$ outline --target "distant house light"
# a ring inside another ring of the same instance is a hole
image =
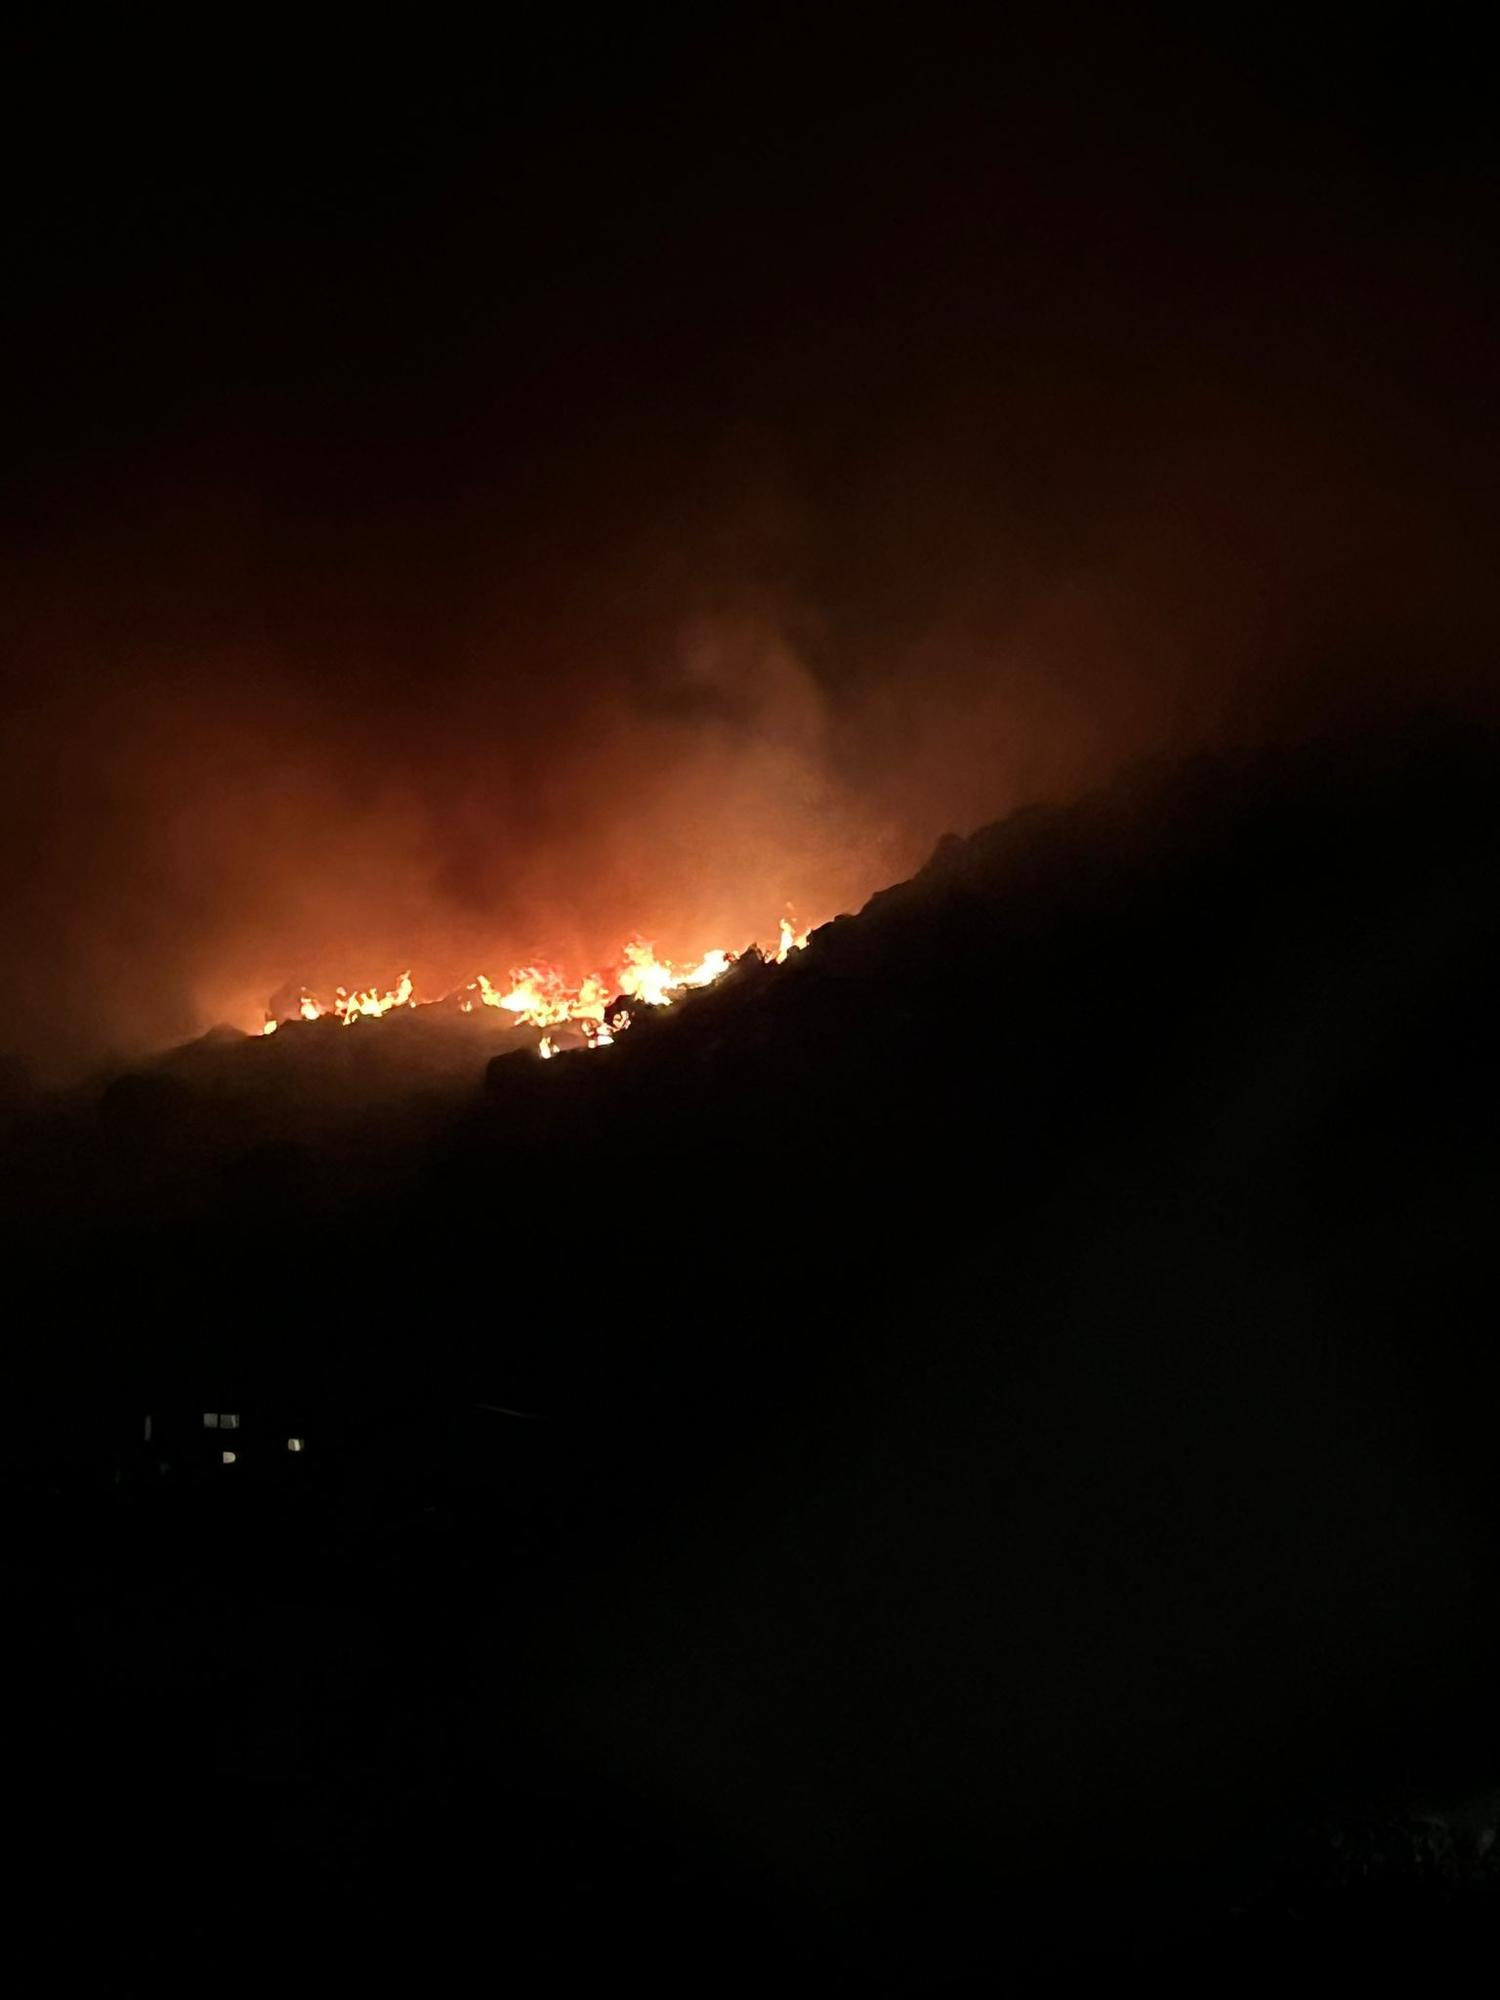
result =
[[[240,1427],[240,1418],[238,1414],[227,1414],[221,1413],[219,1417],[219,1425],[220,1429],[235,1430]]]
[[[222,1461],[225,1465],[235,1463],[237,1455],[233,1450],[225,1450],[222,1454]]]
[[[300,1437],[289,1437],[287,1441],[287,1448],[289,1452],[300,1453],[304,1448],[304,1440]]]
[[[203,1417],[204,1428],[215,1429],[219,1428],[219,1415],[215,1412],[204,1412]]]

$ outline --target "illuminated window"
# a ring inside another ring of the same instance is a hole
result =
[[[215,1429],[219,1428],[219,1415],[215,1412],[204,1412],[203,1417],[204,1428]]]
[[[222,1463],[229,1464],[236,1462],[236,1452],[227,1450],[222,1453]]]
[[[220,1429],[237,1430],[240,1426],[240,1418],[238,1414],[225,1414],[221,1413],[219,1417],[219,1425]]]
[[[287,1448],[289,1452],[293,1452],[300,1453],[304,1447],[304,1442],[302,1438],[298,1437],[289,1437],[287,1441]]]

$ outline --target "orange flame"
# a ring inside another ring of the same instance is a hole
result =
[[[468,1015],[480,1006],[509,1013],[517,1024],[549,1030],[570,1022],[578,1024],[590,1048],[607,1047],[630,1026],[630,1009],[621,1006],[607,1016],[610,998],[617,995],[650,1007],[668,1006],[683,993],[710,985],[730,969],[740,955],[719,946],[683,966],[658,956],[653,945],[637,936],[624,944],[619,962],[607,972],[592,972],[573,985],[558,968],[544,962],[512,970],[504,988],[480,972],[468,986],[440,997]],[[337,988],[329,1005],[304,990],[292,1015],[267,1016],[260,1032],[270,1036],[286,1018],[315,1021],[331,1015],[344,1025],[429,1003],[420,1001],[409,969],[390,990]],[[777,949],[764,955],[778,965],[807,944],[809,931],[797,932],[790,918],[779,919]],[[559,1052],[550,1034],[542,1035],[539,1052],[547,1059]]]
[[[396,1008],[412,1006],[414,989],[411,975],[408,970],[401,977],[395,989],[384,993],[371,989],[350,994],[343,988],[337,988],[331,1011],[348,1025],[357,1017],[378,1017]]]

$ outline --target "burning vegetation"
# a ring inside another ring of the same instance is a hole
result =
[[[401,1010],[432,1006],[468,1014],[487,1007],[510,1017],[510,1025],[543,1029],[538,1047],[544,1059],[556,1052],[555,1031],[573,1027],[587,1048],[604,1048],[631,1025],[631,1006],[666,1007],[685,993],[711,984],[748,955],[778,964],[806,946],[810,930],[797,930],[790,916],[779,919],[777,946],[763,953],[755,944],[740,953],[719,946],[683,965],[659,956],[653,944],[637,937],[627,941],[614,965],[574,981],[548,961],[511,970],[504,986],[481,973],[460,989],[426,999],[419,999],[410,969],[391,988],[350,991],[340,985],[327,1003],[304,989],[280,1006],[274,998],[267,1010],[262,1033],[270,1036],[287,1020],[316,1021],[330,1016],[346,1026]]]

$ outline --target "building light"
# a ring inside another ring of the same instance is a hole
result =
[[[219,1417],[217,1412],[204,1412],[203,1417],[204,1428],[215,1429],[219,1428]]]
[[[220,1429],[235,1430],[240,1427],[240,1418],[238,1414],[225,1414],[221,1413],[219,1417],[219,1425]]]
[[[289,1437],[287,1441],[287,1448],[289,1452],[300,1453],[304,1448],[304,1440],[300,1437]]]
[[[231,1464],[236,1462],[236,1452],[229,1450],[222,1452],[222,1462],[225,1464]]]

